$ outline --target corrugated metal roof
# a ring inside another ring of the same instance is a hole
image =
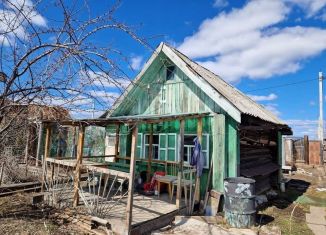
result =
[[[203,79],[210,85],[218,92],[233,104],[241,113],[253,116],[259,118],[263,120],[277,124],[286,124],[272,113],[272,112],[268,110],[263,106],[254,101],[249,97],[231,85],[226,82],[220,77],[202,66],[193,61],[183,54],[176,49],[166,44],[163,45],[168,47],[181,59],[187,64],[191,71],[199,76]]]

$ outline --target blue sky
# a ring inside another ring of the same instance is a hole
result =
[[[326,1],[318,0],[260,1],[205,1],[154,1],[124,1],[118,13],[119,17],[127,23],[134,25],[139,25],[138,32],[145,36],[158,35],[163,35],[150,41],[151,45],[155,46],[161,41],[167,41],[192,58],[210,69],[265,106],[289,124],[293,129],[295,135],[309,134],[311,138],[316,138],[318,113],[318,71],[326,71],[326,59],[324,51],[326,47],[326,31],[325,27],[326,13]],[[148,58],[148,54],[142,47],[129,46],[130,53],[139,58]]]
[[[148,43],[154,48],[162,41],[166,42],[180,50],[194,60],[205,66],[269,109],[292,127],[295,135],[300,136],[307,134],[312,138],[316,138],[318,113],[318,71],[326,72],[326,0],[251,0],[245,1],[235,0],[231,1],[221,0],[154,0],[144,0],[132,1],[122,0],[119,8],[116,13],[116,18],[120,21],[132,26],[141,37],[147,38]],[[112,44],[120,48],[130,59],[133,71],[129,67],[124,68],[130,77],[134,77],[151,54],[150,50],[132,40],[121,33],[103,33],[94,38],[94,42],[102,44]],[[93,15],[100,14],[111,5],[112,1],[95,0],[90,2],[90,7]],[[46,19],[52,19],[58,16],[44,1],[40,7],[39,13]]]

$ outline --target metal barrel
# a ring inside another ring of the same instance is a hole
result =
[[[253,226],[255,223],[256,212],[255,201],[255,180],[242,177],[231,177],[224,180],[224,206],[225,216],[226,220],[230,226],[238,228],[247,228]]]

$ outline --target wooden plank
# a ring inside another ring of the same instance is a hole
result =
[[[0,185],[1,187],[3,175],[5,163],[6,162],[2,162],[1,166],[0,175]]]
[[[196,179],[195,186],[196,184],[195,191],[195,197],[193,203],[192,208],[192,210],[194,206],[193,206],[195,201],[199,202],[200,200],[200,177],[196,175]],[[200,118],[196,119],[198,120],[197,123],[197,136],[199,140],[199,142],[202,146],[202,136],[203,124],[201,116]]]
[[[178,179],[177,186],[177,190],[176,205],[179,210],[181,206],[181,184],[183,172],[184,158],[184,130],[185,122],[184,120],[180,120],[180,138],[179,155],[180,157],[179,162]]]
[[[138,127],[135,125],[132,130],[131,152],[130,169],[130,175],[128,189],[128,198],[126,212],[126,225],[128,230],[128,234],[130,234],[131,230],[132,216],[133,198],[134,188],[135,168],[136,153],[137,143]]]
[[[83,165],[83,169],[88,169],[89,171],[93,171],[95,172],[107,174],[114,175],[118,175],[118,177],[125,178],[129,178],[130,176],[130,174],[126,172],[115,170],[107,168],[100,167],[88,165]]]
[[[46,177],[45,173],[47,161],[48,157],[49,159],[50,148],[51,142],[50,144],[51,136],[51,126],[47,126],[46,129],[45,147],[44,156],[43,163],[42,161],[43,167],[42,182],[41,186],[41,190],[42,192],[44,191],[45,177]]]
[[[226,130],[228,134],[226,135],[227,137],[227,163],[228,173],[227,177],[237,177],[238,175],[239,168],[240,162],[239,139],[237,124],[232,118],[228,117],[226,121],[227,123],[227,128]]]
[[[153,124],[150,124],[150,128],[149,143],[149,153],[147,165],[147,182],[151,181],[150,180],[151,168],[152,161],[153,149]]]
[[[240,123],[241,123],[241,112],[228,100],[218,92],[211,86],[206,82],[199,76],[196,75],[182,59],[175,54],[169,47],[163,46],[162,50],[172,61],[174,63],[193,81],[195,85],[201,89],[213,100],[229,114],[235,120]]]
[[[80,126],[79,129],[78,139],[77,152],[77,158],[75,171],[74,180],[74,187],[73,206],[76,207],[77,207],[79,202],[79,193],[80,179],[82,164],[83,149],[84,143],[85,126]]]
[[[309,140],[307,135],[304,135],[304,159],[306,164],[309,164]]]
[[[43,127],[43,123],[40,123],[39,126],[38,135],[37,146],[37,150],[36,157],[35,166],[38,166],[39,165],[41,150],[42,141]]]
[[[218,191],[223,192],[223,181],[226,175],[225,176],[226,171],[225,152],[225,115],[221,114],[213,114],[215,115],[211,118],[212,132],[212,143],[214,143],[212,147],[212,153],[211,157],[213,158],[213,169],[212,184],[212,188]]]
[[[114,162],[116,162],[117,158],[117,157],[119,154],[119,146],[120,142],[119,144],[120,140],[119,136],[120,134],[120,126],[118,123],[116,126],[115,144],[115,155]]]

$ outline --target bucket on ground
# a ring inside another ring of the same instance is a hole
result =
[[[238,228],[247,228],[253,226],[255,223],[256,212],[255,201],[255,180],[247,178],[241,177],[232,177],[224,179],[224,196],[225,200],[224,205],[225,216],[226,220],[230,226]]]

